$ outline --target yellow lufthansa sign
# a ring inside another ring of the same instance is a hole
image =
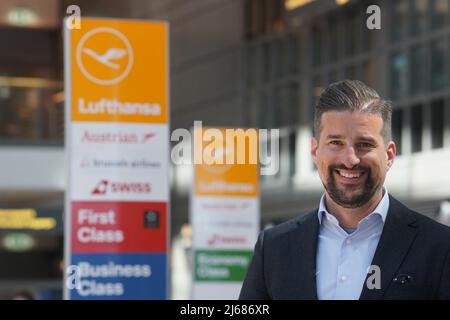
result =
[[[258,136],[255,129],[236,129],[214,128],[205,128],[194,131],[195,146],[194,150],[195,172],[195,195],[224,196],[257,196],[259,191],[258,188],[259,172],[258,161]]]
[[[168,63],[167,41],[168,37],[168,28],[165,22],[151,22],[120,20],[95,19],[85,18],[82,23],[82,28],[70,30],[68,40],[70,44],[70,82],[72,121],[135,122],[167,123],[167,113],[168,81],[167,77]]]

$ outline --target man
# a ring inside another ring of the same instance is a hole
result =
[[[311,145],[311,153],[325,190],[318,208],[302,217],[293,219],[278,226],[261,232],[255,247],[255,252],[240,294],[240,299],[450,299],[450,228],[407,208],[388,193],[383,186],[387,172],[392,166],[396,152],[395,143],[391,141],[391,118],[392,108],[389,102],[382,100],[375,91],[359,81],[344,80],[330,85],[321,95],[315,110],[314,136]]]

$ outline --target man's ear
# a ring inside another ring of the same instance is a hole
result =
[[[387,163],[388,168],[391,168],[392,165],[396,156],[396,146],[394,142],[392,141],[391,140],[388,144],[386,149]]]
[[[313,136],[311,139],[311,154],[312,158],[316,164],[317,155],[317,152],[319,144],[318,140]]]

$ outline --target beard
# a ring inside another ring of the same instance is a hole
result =
[[[373,177],[371,170],[369,167],[357,165],[350,169],[342,165],[331,165],[328,169],[328,181],[324,182],[323,184],[328,194],[333,200],[336,203],[342,207],[347,208],[357,208],[367,204],[381,187],[381,181],[376,181],[375,177]],[[364,170],[366,177],[362,185],[344,185],[338,186],[334,174],[336,169]]]

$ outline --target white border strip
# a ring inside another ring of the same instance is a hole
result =
[[[71,72],[72,74],[71,65],[71,31],[66,24],[68,17],[63,19],[64,41],[64,83],[65,105],[65,163],[66,179],[64,215],[64,259],[63,282],[63,300],[69,300],[70,296],[66,281],[67,277],[66,272],[71,263],[71,205],[70,201],[71,197],[70,186],[71,150],[70,146],[71,140],[71,105],[72,93]]]

